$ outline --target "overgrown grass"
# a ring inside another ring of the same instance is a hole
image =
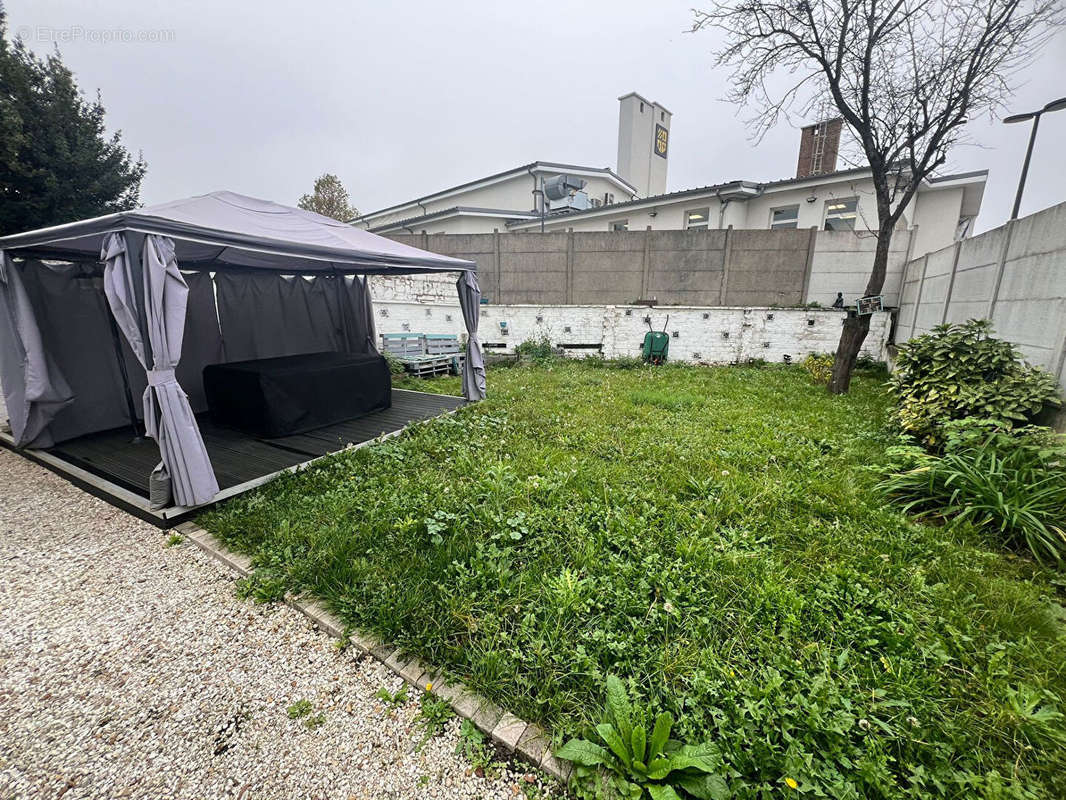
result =
[[[859,376],[847,397],[831,397],[800,368],[638,368],[568,362],[545,368],[519,366],[490,373],[490,399],[376,446],[349,452],[241,497],[202,517],[202,524],[253,558],[263,583],[318,595],[346,620],[437,664],[508,709],[568,737],[599,716],[606,674],[623,676],[634,699],[677,718],[674,735],[684,741],[714,741],[724,754],[730,791],[741,798],[777,796],[786,776],[799,782],[797,792],[836,797],[1066,797],[1066,728],[1057,707],[1066,690],[1062,631],[1050,576],[1022,559],[1009,559],[962,524],[935,528],[911,522],[872,490],[877,477],[865,466],[881,462],[890,440],[881,427],[890,401],[877,378]],[[457,377],[410,385],[411,389],[458,392]]]

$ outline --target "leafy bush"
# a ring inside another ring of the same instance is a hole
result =
[[[543,334],[538,337],[531,337],[518,344],[515,349],[520,361],[528,361],[538,364],[548,363],[558,358],[547,334]]]
[[[387,352],[383,352],[382,355],[386,361],[391,374],[395,376],[405,374],[406,370],[402,362],[398,357],[391,353]]]
[[[986,320],[971,320],[963,324],[938,326],[930,332],[900,345],[895,372],[889,381],[899,403],[894,416],[899,428],[929,448],[939,448],[943,441],[942,426],[946,421],[973,416],[992,419],[1004,429],[1027,423],[1047,405],[1060,405],[1059,391],[1054,377],[1042,370],[1022,363],[1017,349],[1009,342],[991,337],[991,323]]]
[[[576,787],[582,796],[590,798],[628,798],[638,800],[648,794],[654,800],[678,800],[689,796],[703,800],[716,800],[729,797],[728,785],[720,774],[724,760],[712,744],[686,745],[669,738],[674,720],[669,712],[660,713],[649,736],[644,715],[633,708],[620,679],[612,675],[607,678],[607,699],[603,722],[595,727],[597,736],[606,746],[584,739],[571,739],[555,755],[574,763]]]
[[[834,361],[834,357],[832,354],[810,353],[803,362],[803,367],[811,376],[815,383],[827,385],[831,378]]]
[[[861,354],[856,358],[855,371],[887,371],[887,367],[885,362],[879,361],[867,354]]]
[[[1008,432],[1001,429],[998,420],[966,419],[944,425],[945,443],[943,455],[930,454],[915,445],[889,449],[890,463],[878,488],[904,504],[904,509],[924,515],[962,520],[1005,537],[1009,544],[1026,546],[1041,563],[1062,562],[1066,556],[1066,450],[1060,437],[1044,428],[1027,427]]]

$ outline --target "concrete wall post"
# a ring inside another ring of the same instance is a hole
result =
[[[1012,238],[1016,220],[1011,219],[1005,224],[1005,232],[1003,245],[999,257],[996,275],[990,297],[986,315],[986,319],[993,320],[995,309],[999,295],[1007,257]]]
[[[905,265],[911,261],[914,243],[919,226],[915,224],[908,229],[908,241],[905,253],[904,262]],[[904,274],[904,281],[906,277]],[[902,292],[902,285],[901,287],[901,294]]]
[[[568,228],[567,234],[566,255],[566,303],[571,306],[574,302],[574,233],[573,228]]]
[[[718,306],[725,306],[728,293],[728,280],[730,261],[731,261],[733,238],[733,226],[731,225],[726,228],[723,253],[722,272],[719,293]]]
[[[801,304],[806,305],[809,301],[809,293],[817,240],[818,230],[817,226],[811,226],[810,231],[803,280],[801,295]]]
[[[1054,373],[1060,384],[1063,384],[1063,378],[1066,377],[1066,333],[1064,333],[1059,346],[1059,351],[1057,363],[1057,367]],[[1064,422],[1066,422],[1066,411],[1062,414]]]
[[[643,240],[642,264],[641,283],[641,296],[639,300],[649,300],[651,263],[650,250],[650,240],[652,227],[648,225],[645,230]]]
[[[503,303],[502,282],[502,269],[501,256],[500,235],[498,229],[494,229],[493,238],[495,270],[495,290],[496,296],[494,299],[496,303]]]
[[[954,247],[954,251],[951,271],[942,310],[941,320],[941,324],[945,324],[948,316],[961,250],[961,241],[956,241]]]
[[[919,281],[918,289],[916,294],[915,303],[908,335],[908,339],[913,338],[922,297],[926,275],[928,260],[928,253],[922,258],[922,269]]]

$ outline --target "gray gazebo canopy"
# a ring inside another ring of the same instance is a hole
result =
[[[477,335],[480,295],[474,263],[409,247],[315,213],[229,192],[215,193],[0,238],[0,375],[14,439],[22,446],[47,447],[56,441],[115,426],[115,375],[143,387],[143,418],[146,431],[159,443],[162,462],[155,471],[155,485],[171,488],[175,503],[188,507],[210,501],[219,489],[194,416],[201,367],[212,360],[267,356],[324,347],[360,352],[375,350],[370,296],[365,276],[459,271],[457,287],[469,338],[462,382],[467,400],[484,398],[484,367]],[[115,366],[113,351],[119,351],[119,362],[135,362],[138,382],[128,376],[126,363]],[[109,324],[121,331],[123,342],[100,333]],[[285,325],[281,318],[293,310],[301,324]],[[184,339],[191,356],[180,366]]]
[[[103,216],[0,238],[0,248],[13,257],[77,261],[98,260],[106,235],[116,232],[170,237],[174,242],[176,258],[182,270],[239,268],[272,270],[286,274],[406,274],[448,271],[475,271],[474,262],[439,255],[392,241],[322,215],[226,191],[221,191],[140,209]]]

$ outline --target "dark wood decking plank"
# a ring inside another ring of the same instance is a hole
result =
[[[269,440],[253,438],[235,430],[216,426],[207,415],[198,415],[199,427],[221,488],[226,488],[288,468],[353,444],[358,444],[402,429],[413,422],[429,419],[464,405],[465,401],[460,397],[394,390],[392,406],[388,409],[298,435]],[[134,444],[131,429],[123,428],[92,434],[62,443],[51,449],[53,454],[147,497],[149,475],[159,461],[158,447],[148,438]]]

